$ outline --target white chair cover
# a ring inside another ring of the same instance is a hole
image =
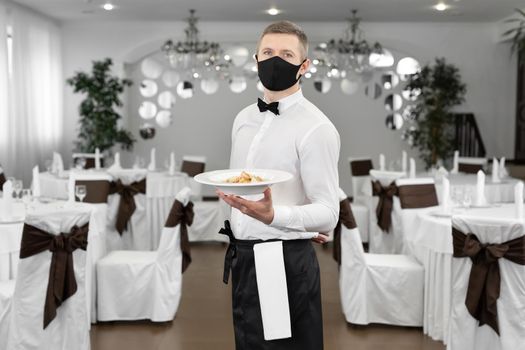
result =
[[[52,253],[47,251],[20,260],[14,293],[11,306],[11,311],[7,349],[42,350],[69,350],[73,349],[86,350],[90,348],[89,329],[89,313],[86,295],[86,251],[78,249],[73,252],[74,272],[78,290],[58,308],[56,318],[43,330],[43,314]],[[90,221],[91,209],[84,207],[80,208],[37,212],[27,216],[25,222],[52,234],[68,233],[74,225],[81,226]]]
[[[114,250],[151,250],[152,238],[148,228],[146,204],[146,194],[139,193],[134,196],[136,208],[128,224],[128,228],[120,235],[115,226],[120,200],[120,195],[116,193],[108,196],[108,217],[106,231],[106,245],[108,253]],[[109,172],[113,177],[113,181],[121,180],[124,185],[128,185],[134,182],[141,181],[146,178],[147,170],[143,169],[122,169]]]
[[[190,183],[190,187],[192,191],[192,200],[195,201],[200,200],[202,197],[202,184],[201,184],[197,182],[193,179],[193,176],[190,176],[189,183]],[[182,169],[183,169],[185,165],[184,163],[186,162],[201,163],[205,166],[207,159],[205,156],[200,156],[184,155],[182,159],[182,166],[181,164]]]
[[[217,232],[224,226],[224,221],[230,219],[230,208],[228,204],[221,200],[222,201],[194,201],[194,208],[195,216],[192,226],[188,228],[188,233],[190,242],[199,241],[210,241],[229,242],[228,237]]]
[[[379,200],[378,196],[372,196],[368,206],[370,219],[369,224],[369,251],[372,253],[391,254],[400,253],[396,244],[397,241],[393,232],[394,222],[392,222],[392,226],[387,234],[378,225],[376,210]],[[402,172],[371,170],[370,173],[370,181],[379,181],[383,187],[387,187],[398,179],[407,175]],[[396,198],[394,196],[394,204]]]
[[[182,278],[182,252],[180,248],[180,225],[173,227],[164,227],[158,251],[114,251],[97,263],[98,290],[98,317],[99,321],[148,319],[155,322],[163,322],[172,320],[175,316],[181,298]],[[188,202],[190,191],[185,187],[177,197],[178,201],[184,204]]]
[[[399,196],[395,196],[393,200],[392,223],[392,229],[390,233],[393,243],[393,249],[392,253],[397,254],[407,254],[412,253],[411,249],[405,241],[405,232],[408,230],[412,230],[416,229],[416,226],[418,215],[421,211],[426,211],[430,210],[429,207],[421,208],[402,208]],[[435,185],[434,178],[408,178],[406,179],[400,179],[396,180],[396,186],[399,188],[404,186],[419,185]],[[432,206],[433,210],[437,208],[436,206]]]
[[[349,323],[365,325],[371,323],[381,323],[408,326],[423,326],[423,300],[424,270],[413,258],[404,255],[370,254],[364,253],[357,228],[349,230],[342,224],[341,237],[341,262],[339,282],[342,307],[346,319]]]
[[[478,326],[478,321],[470,315],[465,305],[466,294],[472,263],[470,258],[453,258],[452,265],[452,285],[451,310],[447,346],[447,350],[511,350],[524,348],[525,340],[525,266],[510,261],[504,258],[498,259],[501,279],[500,288],[500,295],[497,302],[498,319],[500,335],[487,325]],[[475,234],[481,243],[502,243],[525,235],[525,227],[523,223],[517,220],[493,219],[463,216],[452,216],[452,226],[465,234],[471,233]]]
[[[6,281],[0,281],[0,349],[7,349],[7,339],[9,331],[9,320],[11,308],[12,298],[14,292],[15,284],[15,280],[10,280]]]

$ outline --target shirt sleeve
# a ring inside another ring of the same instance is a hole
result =
[[[340,137],[334,126],[326,122],[313,128],[310,132],[306,134],[298,148],[300,163],[300,173],[307,198],[311,204],[295,206],[274,205],[274,218],[270,226],[287,231],[314,232],[328,232],[336,226],[339,216],[339,208],[338,191],[339,187],[338,168],[338,163],[340,148]]]

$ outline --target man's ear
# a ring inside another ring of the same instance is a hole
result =
[[[305,73],[308,72],[309,67],[311,62],[310,59],[306,58],[304,62],[302,63],[298,73],[302,76],[304,76]]]

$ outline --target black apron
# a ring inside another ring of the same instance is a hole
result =
[[[229,275],[230,267],[232,272],[232,303],[236,350],[323,350],[323,342],[322,315],[319,267],[315,251],[310,240],[283,240],[283,251],[290,311],[292,337],[288,338],[268,341],[264,340],[262,320],[256,278],[253,247],[256,243],[270,242],[258,240],[239,240],[235,238],[227,220],[224,228],[220,232],[230,237],[230,244],[226,254],[223,280],[227,284]]]

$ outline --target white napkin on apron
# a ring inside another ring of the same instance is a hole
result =
[[[287,338],[291,338],[291,324],[288,300],[287,286],[284,262],[283,249],[282,241],[271,242],[255,244],[253,248],[257,283],[263,325],[264,337],[265,340],[270,340]]]

